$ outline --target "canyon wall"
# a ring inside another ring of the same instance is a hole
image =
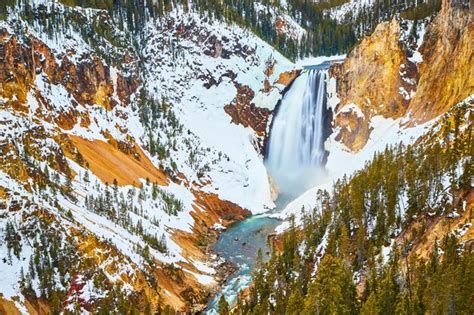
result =
[[[363,39],[348,55],[344,63],[333,65],[330,72],[337,81],[337,93],[340,101],[335,114],[334,127],[338,133],[337,139],[346,145],[349,150],[360,151],[366,144],[371,132],[370,122],[372,117],[380,115],[386,118],[399,118],[409,114],[413,119],[408,123],[412,125],[425,122],[445,112],[454,105],[474,93],[474,66],[473,51],[474,33],[473,12],[466,3],[462,4],[445,0],[438,15],[428,22],[416,24],[396,17],[389,22],[379,24],[373,34]]]

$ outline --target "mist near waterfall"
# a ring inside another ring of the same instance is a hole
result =
[[[325,153],[324,146],[325,136],[324,117],[326,102],[326,86],[327,70],[310,70],[302,73],[294,82],[290,89],[284,96],[273,120],[267,151],[266,162],[267,169],[277,185],[279,191],[288,195],[297,196],[318,183],[325,175],[324,165]]]

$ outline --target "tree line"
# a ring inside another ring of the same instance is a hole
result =
[[[403,145],[389,146],[382,152],[375,154],[372,160],[352,176],[335,182],[332,193],[320,190],[316,195],[317,207],[304,211],[301,226],[297,227],[292,219],[289,230],[281,236],[282,251],[274,250],[268,263],[259,258],[253,276],[254,281],[247,298],[241,298],[233,314],[452,314],[468,314],[474,308],[474,255],[472,243],[462,243],[458,238],[468,226],[473,214],[463,201],[472,190],[474,145],[472,130],[473,113],[466,110],[469,105],[463,104],[444,117],[431,133],[415,145]],[[427,242],[428,225],[440,218],[448,221],[462,215],[468,218],[450,232],[433,242],[427,259],[417,257],[411,250],[418,244]],[[222,309],[226,306],[223,300]]]
[[[347,0],[332,0],[316,2],[308,0],[293,0],[285,1],[286,5],[282,5],[280,0],[269,0],[259,1],[260,7],[256,10],[257,2],[250,0],[142,0],[58,0],[64,4],[70,6],[77,6],[105,10],[112,18],[118,29],[140,36],[146,22],[152,20],[160,20],[167,17],[173,9],[179,7],[186,12],[192,12],[199,13],[202,17],[238,25],[251,31],[274,47],[289,59],[294,60],[310,56],[331,55],[346,53],[354,46],[361,37],[371,33],[380,22],[385,21],[398,14],[406,18],[418,20],[431,15],[440,9],[441,0],[376,0],[372,3],[365,6],[359,11],[355,10],[347,12],[345,16],[338,20],[333,19],[328,11],[347,2]],[[277,31],[275,24],[275,16],[284,14],[288,14],[306,31],[301,38],[297,38],[293,35]],[[117,37],[110,31],[108,23],[99,23],[94,25],[89,35],[94,42],[94,33],[103,33],[111,38]],[[25,0],[8,0],[0,5],[0,17],[4,18],[7,13],[7,8],[19,3],[26,3],[22,6],[26,11],[29,6]]]

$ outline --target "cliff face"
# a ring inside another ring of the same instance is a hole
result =
[[[337,138],[354,151],[360,150],[365,144],[370,133],[369,120],[376,115],[383,115],[387,117],[395,117],[403,115],[407,105],[407,101],[400,92],[399,88],[406,85],[408,90],[413,89],[408,83],[404,81],[400,72],[402,64],[408,66],[408,70],[413,71],[413,64],[408,62],[407,57],[399,40],[400,36],[400,26],[397,20],[393,19],[392,21],[380,24],[371,36],[364,39],[349,55],[346,61],[340,65],[334,65],[331,69],[331,75],[337,77],[337,91],[340,101],[335,118],[335,126],[341,128]],[[350,104],[355,104],[355,107]]]
[[[419,65],[419,82],[414,96],[410,103],[408,110],[412,113],[419,123],[433,118],[445,112],[454,105],[474,93],[474,14],[473,8],[464,8],[457,2],[452,2],[443,1],[442,10],[431,24],[427,28],[423,43],[419,49],[424,61]]]
[[[245,127],[251,127],[255,131],[258,136],[264,136],[267,127],[270,110],[266,108],[258,108],[253,101],[255,93],[250,87],[244,85],[236,84],[237,91],[237,95],[231,104],[226,105],[224,109],[232,118],[232,123],[243,125]]]
[[[8,33],[4,28],[1,36],[3,49],[0,58],[4,61],[0,70],[0,79],[3,83],[0,92],[9,99],[16,94],[16,100],[10,103],[20,105],[20,103],[26,104],[26,93],[33,84],[38,74],[44,73],[50,84],[61,85],[83,106],[87,105],[98,104],[110,111],[119,101],[127,104],[130,96],[135,92],[139,83],[136,74],[125,79],[119,72],[115,78],[117,82],[115,90],[109,68],[95,55],[81,56],[83,61],[74,64],[66,54],[58,61],[48,46],[33,36],[26,38],[27,45],[20,45],[16,36]],[[114,92],[118,95],[118,99],[113,98]],[[22,90],[21,86],[27,88]]]
[[[473,13],[467,8],[444,1],[442,10],[426,27],[414,25],[412,21],[393,20],[379,25],[371,36],[364,38],[348,56],[343,64],[331,66],[330,74],[337,79],[337,92],[340,102],[336,110],[334,126],[339,132],[337,138],[352,151],[358,151],[364,147],[370,135],[370,121],[373,116],[381,115],[386,118],[399,118],[410,113],[415,118],[412,123],[426,122],[444,112],[474,92],[473,38]]]
[[[249,127],[254,131],[258,141],[256,144],[260,152],[263,152],[264,144],[267,134],[269,128],[271,115],[275,109],[271,107],[259,107],[254,103],[255,93],[251,87],[237,83],[234,83],[237,93],[236,97],[231,102],[224,107],[225,112],[232,117],[231,122],[245,127]],[[260,91],[274,103],[269,106],[275,106],[278,98],[282,96],[285,90],[299,74],[300,70],[283,71],[276,76],[273,70],[274,62],[271,67],[267,67],[263,87]],[[271,98],[272,93],[277,95],[277,98]],[[269,82],[273,79],[272,83]]]

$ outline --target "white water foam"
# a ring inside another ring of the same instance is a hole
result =
[[[272,125],[267,153],[267,168],[277,184],[278,188],[286,193],[297,194],[312,186],[324,174],[324,158],[325,154],[324,145],[325,138],[324,118],[326,99],[326,88],[327,70],[312,70],[303,72],[295,81],[290,89],[283,98]]]

